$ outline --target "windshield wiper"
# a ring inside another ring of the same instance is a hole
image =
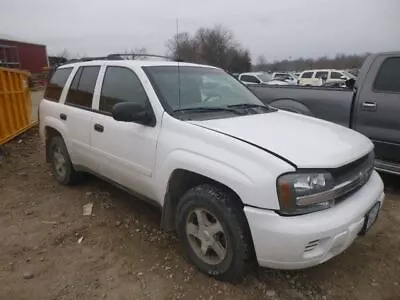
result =
[[[233,113],[237,115],[243,115],[243,113],[238,111],[237,110],[223,107],[198,107],[196,108],[185,108],[177,109],[173,111],[174,113],[179,112],[202,112],[225,111]]]
[[[274,110],[271,107],[263,105],[247,103],[242,103],[244,104],[239,104],[229,105],[226,107],[233,108],[261,108],[269,111]]]

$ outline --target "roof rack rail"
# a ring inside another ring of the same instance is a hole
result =
[[[155,54],[139,53],[124,53],[122,54],[118,53],[115,53],[107,55],[107,59],[111,59],[116,58],[120,59],[133,60],[137,58],[138,57],[149,57],[162,58],[172,60],[176,60],[175,58],[168,56],[159,55]]]
[[[167,59],[172,61],[183,62],[183,60],[179,58],[177,59],[172,57],[160,55],[143,53],[114,53],[110,54],[106,55],[108,56],[100,57],[86,57],[78,59],[73,59],[66,62],[65,64],[97,60],[134,60],[138,58],[139,57],[149,57],[162,58]]]

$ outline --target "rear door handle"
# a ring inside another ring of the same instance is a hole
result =
[[[366,101],[368,102],[363,102],[362,105],[362,109],[365,110],[372,111],[376,111],[377,107],[377,106],[376,102],[370,102]]]
[[[67,115],[63,113],[62,113],[58,116],[60,116],[60,119],[65,120],[67,120]]]
[[[103,125],[95,123],[97,124],[94,125],[94,129],[99,132],[103,132],[104,130],[104,129]]]

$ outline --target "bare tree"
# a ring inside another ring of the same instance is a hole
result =
[[[228,71],[235,72],[241,72],[249,70],[251,66],[251,61],[249,53],[247,50],[243,50],[239,44],[235,42],[233,34],[228,30],[221,26],[216,26],[212,28],[199,28],[193,36],[186,32],[174,36],[174,37],[167,41],[166,46],[171,56],[193,62],[201,63],[205,63],[220,67]]]
[[[145,60],[147,59],[146,54],[148,53],[146,48],[144,47],[140,47],[142,48],[136,48],[129,50],[125,50],[124,54],[125,54],[127,59],[134,59],[141,60]]]
[[[71,58],[71,54],[70,53],[65,47],[61,52],[56,55],[57,57],[61,57],[67,59],[65,60],[69,60]]]
[[[180,33],[174,36],[174,37],[167,41],[166,46],[168,50],[168,54],[173,57],[177,59],[185,59],[186,61],[199,62],[199,52],[198,45],[197,41],[193,38],[188,33],[184,33]]]

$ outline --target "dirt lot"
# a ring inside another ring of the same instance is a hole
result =
[[[378,299],[400,299],[400,188],[396,186],[398,177],[385,177],[387,198],[378,222],[367,236],[356,240],[355,244],[343,254],[320,266],[301,271],[289,272],[261,269],[251,272],[241,285],[235,286],[215,281],[197,272],[182,257],[181,250],[174,234],[165,234],[158,230],[160,215],[156,209],[95,178],[89,178],[83,183],[73,188],[60,186],[52,177],[49,166],[44,163],[44,154],[35,128],[5,146],[6,154],[0,161],[0,299],[189,299]],[[82,206],[90,202],[94,203],[92,216],[82,216]]]

